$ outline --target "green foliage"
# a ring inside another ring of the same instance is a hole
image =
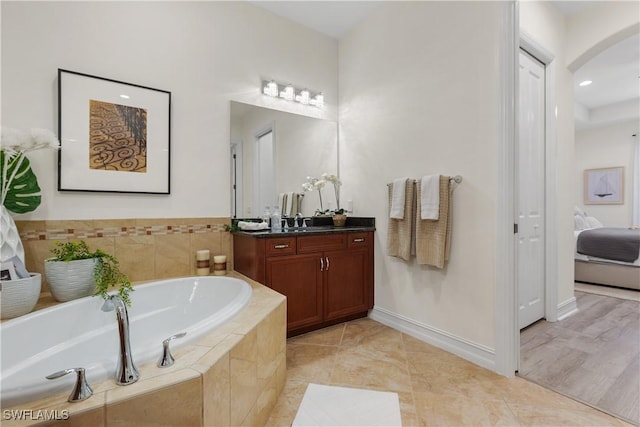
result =
[[[129,294],[134,290],[128,277],[119,270],[119,261],[113,256],[100,249],[91,251],[86,243],[82,240],[77,242],[56,242],[56,247],[49,251],[55,256],[47,261],[61,261],[66,262],[85,259],[98,258],[93,274],[96,285],[96,295],[100,295],[105,300],[108,296],[108,291],[111,286],[118,286],[118,294],[129,307],[131,305]]]
[[[230,225],[228,224],[224,224],[224,230],[228,232],[233,232],[240,231],[240,229],[238,225],[238,220],[236,220],[232,219],[232,221]]]
[[[41,204],[41,190],[38,184],[37,178],[31,168],[28,158],[22,153],[15,153],[11,155],[7,155],[4,150],[0,150],[0,175],[2,178],[2,193],[5,197],[3,203],[6,209],[14,213],[20,214],[30,212],[36,209]]]

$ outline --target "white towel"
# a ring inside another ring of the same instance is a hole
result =
[[[439,185],[440,175],[428,175],[421,178],[421,190],[420,194],[421,202],[421,220],[439,220],[439,206],[440,202],[439,193]]]
[[[404,219],[405,198],[406,184],[408,178],[398,178],[393,181],[392,196],[391,206],[390,211],[390,218],[395,219]]]
[[[292,214],[292,210],[294,203],[294,193],[292,192],[288,192],[287,195],[286,204],[284,212],[286,216],[292,216],[296,214]]]
[[[277,207],[279,208],[280,212],[281,216],[282,215],[284,211],[282,210],[286,207],[284,205],[286,201],[286,193],[280,193],[278,194]]]

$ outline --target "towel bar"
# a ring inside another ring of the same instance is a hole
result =
[[[463,177],[460,175],[455,175],[457,176],[449,177],[450,181],[454,181],[455,183],[459,184],[463,181]],[[391,186],[393,185],[392,183],[388,183],[387,186]],[[413,180],[414,183],[418,182],[418,180]]]

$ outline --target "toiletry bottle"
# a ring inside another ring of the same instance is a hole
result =
[[[279,207],[275,206],[277,207],[274,207],[273,213],[271,217],[271,230],[275,232],[277,232],[281,231],[282,226],[281,221],[281,217]]]
[[[271,215],[269,206],[265,206],[265,209],[262,218],[262,222],[266,222],[268,226],[269,224]]]

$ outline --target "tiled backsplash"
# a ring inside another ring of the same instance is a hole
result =
[[[164,219],[74,220],[16,221],[25,250],[26,266],[29,271],[43,273],[43,292],[49,292],[44,274],[44,260],[52,256],[50,252],[57,241],[84,239],[92,250],[99,248],[117,257],[120,262],[121,270],[128,275],[132,282],[192,275],[196,274],[195,259],[196,250],[209,249],[212,255],[227,255],[227,269],[232,269],[232,239],[229,233],[224,230],[224,225],[230,222],[230,218],[171,218]]]

